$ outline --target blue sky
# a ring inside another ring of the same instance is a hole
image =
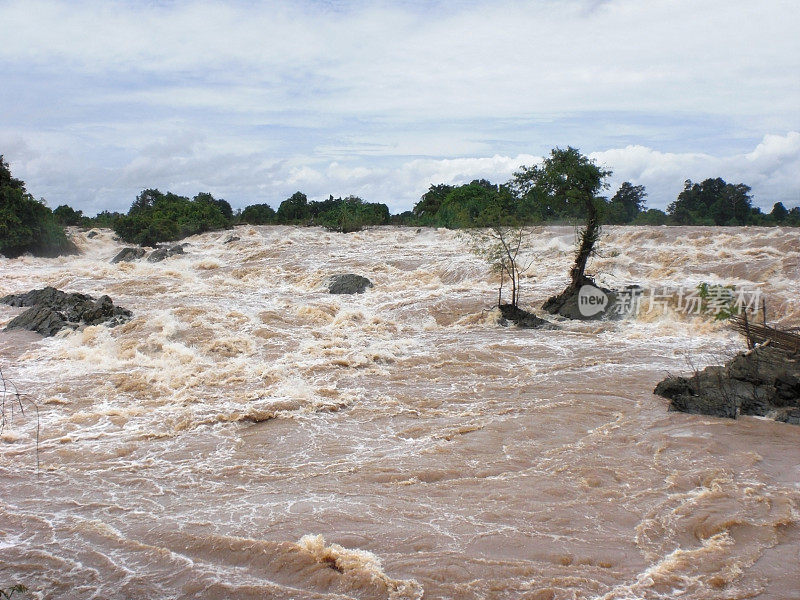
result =
[[[238,207],[263,202],[275,205],[298,189],[314,198],[352,194],[388,204],[394,212],[410,208],[431,183],[463,183],[480,176],[504,183],[521,164],[531,165],[556,146],[574,145],[614,172],[609,194],[624,180],[647,186],[649,206],[662,208],[676,197],[685,180],[720,176],[731,182],[752,185],[756,203],[769,209],[776,200],[790,206],[800,204],[800,10],[790,1],[566,0],[423,2],[194,2],[0,1],[0,151],[31,192],[54,206],[65,202],[90,214],[103,209],[126,210],[139,191],[150,186],[190,196],[206,190]]]

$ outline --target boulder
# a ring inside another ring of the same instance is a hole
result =
[[[238,241],[241,239],[240,237],[231,235],[226,238],[223,243],[228,244],[233,242]]]
[[[619,318],[623,316],[617,307],[618,293],[613,290],[601,286],[588,277],[584,277],[578,286],[570,286],[558,295],[551,297],[542,305],[542,309],[551,314],[558,315],[568,319],[581,320],[597,320],[605,318]]]
[[[168,250],[165,248],[160,248],[153,251],[147,258],[147,262],[160,262],[167,258],[168,254]]]
[[[49,337],[54,335],[64,328],[70,326],[64,319],[62,314],[46,306],[41,305],[30,308],[16,317],[7,325],[6,330],[21,329],[33,331],[40,334],[45,337]]]
[[[128,262],[140,259],[145,255],[146,251],[142,248],[127,247],[120,251],[111,261],[112,265],[121,262]]]
[[[357,294],[364,293],[367,287],[372,289],[373,285],[370,280],[362,276],[354,274],[342,274],[331,277],[328,288],[330,294]]]
[[[753,350],[739,354],[722,366],[710,366],[688,378],[680,377],[668,377],[656,386],[654,393],[670,400],[670,410],[721,417],[735,418],[739,415],[749,415],[764,416],[788,423],[800,424],[800,358],[786,351],[769,346],[760,346]]]
[[[127,321],[132,315],[131,311],[114,305],[110,297],[105,295],[96,300],[89,295],[77,293],[67,293],[51,287],[38,290],[33,290],[23,294],[11,295],[0,298],[0,302],[14,306],[30,308],[13,319],[5,329],[27,329],[48,336],[54,335],[63,328],[75,329],[81,326],[104,324],[111,326]]]
[[[531,313],[511,304],[502,304],[498,307],[501,313],[501,324],[506,324],[510,321],[520,328],[540,328],[553,326],[547,321],[542,319]]]
[[[87,239],[91,239],[99,235],[99,232],[95,230],[90,230],[86,235]]]
[[[179,244],[168,248],[165,247],[154,250],[147,258],[148,262],[160,262],[172,256],[180,254],[185,254],[184,248],[184,244]]]

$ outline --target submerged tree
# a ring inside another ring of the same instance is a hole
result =
[[[568,300],[576,295],[582,286],[586,284],[594,285],[594,281],[585,274],[588,259],[592,255],[600,233],[600,215],[597,195],[606,185],[603,180],[611,174],[574,148],[570,147],[566,149],[554,148],[542,164],[523,168],[513,176],[512,187],[520,192],[549,198],[553,204],[573,208],[582,206],[587,216],[586,224],[578,233],[578,245],[574,263],[570,271],[570,283],[562,293],[549,299],[542,307],[550,313],[559,313]]]
[[[503,307],[503,290],[507,280],[511,287],[510,306],[515,308],[519,307],[521,277],[530,267],[531,263],[523,261],[520,255],[524,242],[528,235],[523,227],[498,226],[486,229],[477,230],[473,233],[474,241],[474,252],[485,259],[490,264],[492,271],[499,276],[498,295],[497,302],[498,307]]]

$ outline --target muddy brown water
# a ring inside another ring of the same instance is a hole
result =
[[[243,226],[232,244],[222,232],[189,238],[188,255],[157,263],[108,264],[121,247],[107,230],[91,240],[78,233],[82,256],[58,259],[0,259],[0,295],[49,285],[111,298],[134,311],[134,320],[118,328],[92,327],[46,340],[27,332],[0,333],[0,368],[40,409],[39,475],[36,468],[34,413],[9,412],[0,443],[0,589],[21,582],[38,598],[431,598],[477,599],[800,598],[800,428],[750,416],[734,421],[666,412],[667,401],[650,393],[667,372],[680,373],[718,362],[741,348],[741,339],[714,319],[668,310],[618,322],[562,323],[557,331],[528,331],[499,327],[490,308],[497,294],[488,265],[469,253],[470,240],[451,231],[382,228],[344,236],[315,229]],[[648,289],[695,287],[700,281],[761,289],[773,320],[796,325],[800,318],[800,231],[788,229],[608,227],[590,268],[610,287],[637,283]],[[532,266],[523,281],[522,303],[535,306],[564,285],[574,241],[572,228],[535,229],[526,248]],[[326,277],[344,271],[366,275],[376,286],[361,296],[331,296],[325,292]],[[22,310],[0,304],[0,327]]]

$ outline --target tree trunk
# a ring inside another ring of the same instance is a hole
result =
[[[582,285],[586,278],[585,271],[588,260],[592,253],[598,237],[600,225],[598,212],[594,202],[590,197],[586,202],[587,213],[588,215],[586,227],[580,233],[580,244],[576,255],[575,262],[570,272],[571,282],[569,287],[574,290],[578,289]]]

